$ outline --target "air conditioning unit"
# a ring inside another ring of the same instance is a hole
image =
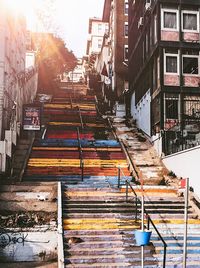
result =
[[[151,5],[152,4],[147,2],[145,5],[145,12],[150,10]]]
[[[139,21],[138,22],[138,29],[143,26],[143,17],[140,17]]]

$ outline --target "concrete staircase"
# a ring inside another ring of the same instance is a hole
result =
[[[126,197],[125,180],[131,181],[128,165],[119,143],[114,139],[104,140],[88,139],[83,136],[89,133],[81,133],[80,141],[74,139],[68,135],[77,135],[74,125],[74,115],[69,102],[66,98],[66,93],[63,89],[62,95],[58,96],[55,103],[45,104],[46,114],[53,114],[53,121],[49,122],[47,129],[47,138],[36,140],[27,167],[24,180],[40,181],[45,180],[51,181],[62,180],[64,246],[65,262],[65,267],[87,268],[92,267],[141,267],[141,247],[136,244],[134,230],[141,228],[141,206],[136,207],[134,195],[129,188],[128,203]],[[159,232],[167,244],[166,267],[182,267],[184,217],[183,212],[184,208],[183,197],[178,196],[176,180],[168,185],[160,185],[166,182],[167,171],[151,146],[142,133],[140,133],[134,125],[128,126],[122,118],[112,118],[112,122],[115,132],[132,161],[133,168],[132,172],[138,182],[144,181],[144,188],[145,208]],[[200,235],[199,209],[194,210],[193,204],[190,202],[188,225],[188,250],[187,267],[199,267]],[[144,263],[146,268],[163,267],[163,257],[164,247],[158,235],[150,224],[152,235],[150,244],[144,247]],[[84,103],[80,103],[82,115],[89,119],[92,111],[96,117],[95,107]],[[84,129],[88,129],[92,132],[104,129],[107,125],[91,122],[85,120]],[[84,176],[81,180],[80,157],[80,146],[84,161]],[[119,165],[123,168],[126,178],[121,173],[121,180],[119,189],[117,174]],[[141,196],[141,187],[134,184],[131,185],[139,197]],[[68,121],[66,118],[67,110],[69,114]],[[136,219],[136,209],[138,214]],[[147,220],[144,225],[147,226]]]
[[[155,150],[148,140],[142,133],[138,131],[137,127],[133,124],[127,126],[127,123],[125,119],[115,117],[110,120],[112,120],[112,124],[117,136],[121,141],[124,145],[129,155],[132,160],[133,165],[138,178],[142,178],[145,185],[159,185],[164,183],[166,176],[168,172],[164,166],[162,162],[158,156]]]
[[[109,178],[99,176],[87,179],[77,185],[69,185],[63,184],[63,217],[64,235],[65,267],[141,267],[141,248],[137,246],[134,236],[134,229],[140,229],[141,222],[140,217],[135,221],[135,211],[136,213],[135,200],[133,194],[129,193],[129,197],[128,202],[126,202],[124,185],[117,189],[117,183],[112,185],[108,184]],[[165,241],[167,244],[167,254],[166,267],[182,267],[184,216],[184,201],[182,197],[178,197],[174,187],[158,186],[146,186],[144,190],[145,200],[145,208]],[[189,206],[188,248],[187,267],[199,267],[200,235],[200,221],[192,206]],[[144,247],[145,257],[145,267],[163,267],[163,256],[164,248],[162,243],[154,229],[150,226],[152,233],[151,241],[150,245]],[[142,191],[137,186],[133,186],[139,197]],[[141,208],[139,205],[138,210],[140,216]]]
[[[126,202],[124,180],[118,189],[117,185],[117,177],[111,176],[89,176],[76,185],[71,185],[63,184],[63,216],[64,238],[65,267],[141,267],[141,247],[136,245],[134,230],[141,228],[141,206],[137,207],[139,217],[136,220],[136,207],[134,194],[129,190],[129,195],[128,202]],[[150,143],[146,139],[142,133],[138,132],[137,128],[133,125],[128,127],[123,119],[113,118],[113,124],[117,136],[124,146],[133,163],[136,180],[141,181],[143,178],[144,187],[145,210],[151,218],[157,229],[167,245],[166,264],[166,268],[178,267],[182,267],[183,257],[184,208],[184,199],[178,195],[177,179],[174,180],[167,176],[168,172],[156,154]],[[191,201],[188,208],[187,267],[199,267],[200,235],[200,230],[199,209],[194,209],[194,205]],[[144,247],[144,266],[149,268],[158,267],[163,267],[164,248],[163,244],[154,228],[150,224],[150,229],[152,233],[150,245]],[[138,196],[141,196],[141,190],[140,186],[132,185]],[[166,179],[170,180],[170,185],[161,185],[166,183]],[[130,182],[131,177],[127,177]],[[147,220],[144,225],[147,226]]]
[[[27,139],[19,139],[19,140],[16,147],[12,161],[11,168],[11,173],[10,177],[15,179],[20,180],[20,176],[24,175],[23,174],[23,170],[24,170],[26,166],[26,161],[27,163],[28,159],[30,153],[33,140],[34,139],[31,138]]]
[[[69,186],[63,185],[63,194],[65,197],[63,200],[63,213],[64,239],[65,263],[66,267],[126,267],[131,265],[131,259],[140,259],[134,254],[139,254],[139,252],[134,250],[133,228],[140,226],[134,219],[134,208],[132,208],[130,202],[127,207],[124,201],[124,193],[121,193],[116,187],[111,189],[104,177],[97,177],[90,180],[85,180],[81,185],[75,186]],[[150,255],[150,246],[148,250],[148,255]]]

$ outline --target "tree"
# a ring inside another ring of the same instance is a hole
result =
[[[57,81],[60,75],[61,75],[66,71],[70,71],[74,69],[77,64],[77,59],[73,53],[73,52],[68,50],[64,42],[61,38],[49,33],[34,33],[33,40],[33,46],[37,53],[37,57],[39,69],[39,87],[40,91],[51,92],[55,87],[55,81]]]

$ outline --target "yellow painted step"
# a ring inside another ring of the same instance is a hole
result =
[[[131,230],[139,228],[139,226],[137,225],[124,225],[126,224],[121,225],[117,223],[97,223],[89,224],[91,223],[86,224],[82,223],[84,224],[63,224],[64,230],[101,230],[120,229],[126,229]]]
[[[59,103],[61,104],[57,103],[47,103],[49,104],[44,104],[44,108],[48,108],[67,109],[65,108],[71,109],[71,107],[74,108],[78,107],[77,106],[81,109],[96,110],[95,104],[86,104],[76,103],[72,103],[72,107],[70,102],[70,104],[68,103],[61,103],[63,104]]]
[[[71,219],[64,219],[63,222],[65,224],[92,224],[96,223],[103,224],[101,223],[106,224],[111,223],[122,224],[127,223],[131,224],[135,224],[135,220],[129,219],[125,220],[116,218],[106,218],[108,219],[102,218],[79,218],[73,219],[73,218]]]
[[[69,167],[67,166],[74,167],[79,167],[80,165],[80,160],[78,159],[58,159],[38,158],[30,158],[28,162],[28,166],[35,166],[39,167],[50,166],[62,166]],[[85,159],[84,162],[84,167],[118,167],[120,164],[120,167],[128,167],[126,160],[110,160],[90,159]]]
[[[77,147],[39,147],[36,146],[32,147],[32,150],[49,151],[49,150],[52,151],[76,151],[78,150]],[[120,148],[91,148],[87,147],[89,148],[82,148],[82,151],[101,151],[106,152],[104,151],[109,152],[122,152],[122,149]]]

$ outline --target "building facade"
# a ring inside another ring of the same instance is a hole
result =
[[[1,1],[0,6],[0,18],[1,16],[0,25],[0,171],[5,171],[6,167],[6,157],[11,157],[12,151],[12,145],[17,143],[17,135],[19,135],[22,124],[22,110],[23,104],[33,101],[37,88],[37,71],[34,65],[33,67],[26,68],[26,24],[24,16],[6,6],[6,1]]]
[[[123,100],[123,93],[125,89],[128,89],[128,0],[105,0],[104,4],[103,17],[103,21],[108,22],[109,24],[109,45],[110,49],[107,69],[109,70],[109,77],[111,80],[111,88],[114,93],[111,97],[117,100]]]
[[[199,143],[200,139],[200,48],[199,44],[200,40],[199,14],[200,0],[129,0],[129,75],[131,106],[131,114],[137,121],[137,125],[157,143],[159,143],[159,151],[166,155],[195,146]]]
[[[97,54],[101,51],[102,44],[104,35],[108,30],[108,23],[102,21],[102,19],[94,17],[89,19],[88,38],[87,42],[86,55]]]

